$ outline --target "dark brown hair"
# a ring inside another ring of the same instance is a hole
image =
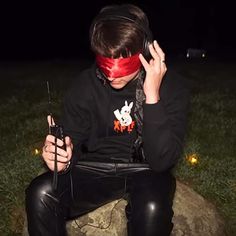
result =
[[[151,33],[149,27],[148,19],[145,13],[138,7],[134,5],[130,4],[122,4],[120,5],[112,5],[104,7],[95,18],[92,23],[90,29],[90,36],[91,50],[95,53],[107,57],[116,58],[123,57],[127,57],[135,54],[139,52],[143,52],[146,42],[150,36]]]

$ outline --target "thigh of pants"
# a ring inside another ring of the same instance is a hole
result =
[[[92,166],[83,165],[83,164],[75,166],[71,173],[73,185],[72,190],[72,196],[73,202],[70,209],[70,217],[74,217],[82,215],[99,207],[113,200],[121,198],[127,198],[128,201],[132,202],[132,205],[137,205],[139,209],[141,203],[158,201],[160,204],[172,206],[172,202],[175,189],[175,179],[169,172],[158,174],[145,165],[124,166],[115,164],[104,163],[105,166],[99,164]]]
[[[107,163],[105,169],[100,166],[96,166],[96,168],[82,164],[76,165],[71,172],[72,183],[73,183],[71,194],[73,199],[70,210],[70,217],[74,218],[75,217],[82,215],[95,209],[113,200],[121,198],[125,195],[126,191],[126,176],[119,176],[116,174],[116,170],[114,166]]]

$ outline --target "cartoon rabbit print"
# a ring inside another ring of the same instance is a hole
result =
[[[131,114],[131,110],[133,106],[133,102],[131,102],[128,106],[128,102],[126,101],[125,100],[125,105],[122,107],[120,111],[118,110],[120,109],[115,110],[114,113],[115,116],[119,121],[122,127],[123,126],[129,126],[132,122],[132,118],[130,114]]]

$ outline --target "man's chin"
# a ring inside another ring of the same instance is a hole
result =
[[[125,85],[126,84],[120,83],[110,83],[110,86],[115,89],[122,89]]]

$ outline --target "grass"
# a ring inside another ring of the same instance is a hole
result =
[[[236,231],[236,163],[235,157],[236,153],[236,85],[234,64],[228,63],[226,64],[214,62],[206,62],[201,64],[190,63],[187,67],[181,67],[180,72],[190,77],[194,83],[193,95],[191,102],[191,108],[188,131],[183,157],[177,168],[177,174],[180,179],[188,183],[198,192],[206,198],[213,202],[218,208],[220,212],[225,219],[228,235],[235,235]],[[192,166],[185,158],[195,153],[198,158],[198,164]]]
[[[60,105],[66,83],[75,76],[78,70],[82,69],[85,64],[76,63],[63,63],[57,62],[5,65],[0,67],[0,78],[1,82],[0,95],[0,151],[0,213],[0,235],[21,235],[24,222],[24,190],[32,178],[37,175],[43,167],[39,154],[35,154],[35,149],[41,149],[47,129],[46,117],[48,110],[47,101],[46,80],[52,81],[54,86],[52,90],[53,106],[57,118],[60,116]],[[229,62],[224,64],[217,61],[203,61],[181,62],[175,61],[174,66],[179,72],[189,79],[193,86],[189,124],[183,156],[177,167],[176,173],[179,178],[216,205],[225,220],[228,235],[236,235],[235,221],[236,217],[236,161],[235,157],[236,151],[236,80],[235,65]],[[199,159],[197,165],[192,165],[185,159],[193,154]]]

